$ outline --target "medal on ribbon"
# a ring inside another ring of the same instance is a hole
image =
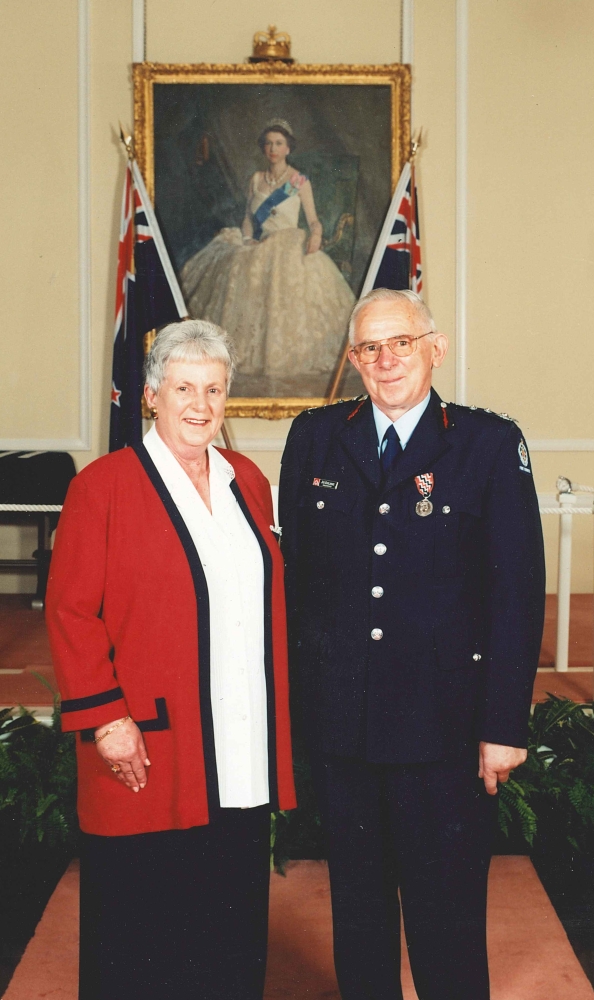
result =
[[[417,502],[415,509],[418,516],[425,517],[431,514],[433,510],[433,505],[430,498],[434,484],[434,478],[433,473],[426,473],[415,477],[415,481],[418,491],[423,499]]]

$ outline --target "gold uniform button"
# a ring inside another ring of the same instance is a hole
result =
[[[383,638],[383,632],[380,628],[375,628],[371,630],[371,635],[372,639],[377,640],[379,640]]]
[[[385,503],[382,503],[379,507],[379,513],[383,515],[384,515],[390,512],[390,505]]]
[[[375,598],[380,598],[382,597],[384,593],[384,589],[380,586],[374,586],[371,591],[372,596]]]
[[[380,555],[381,555],[385,554],[387,550],[387,546],[383,543],[379,543],[374,546],[374,550],[375,554]]]
[[[318,501],[316,505],[318,509],[323,509],[325,505],[324,501]]]

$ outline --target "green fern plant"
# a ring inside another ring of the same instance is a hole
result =
[[[549,695],[546,701],[536,705],[530,723],[529,751],[526,763],[516,770],[508,783],[500,788],[499,827],[506,838],[519,833],[530,847],[539,851],[561,849],[567,843],[579,854],[594,854],[594,721],[592,704],[577,704],[570,700]]]
[[[40,724],[33,714],[21,706],[18,710],[8,709],[0,711],[0,840],[4,849],[20,845],[22,849],[34,843],[46,843],[49,848],[58,847],[73,848],[78,838],[78,825],[76,813],[76,770],[74,740],[73,735],[61,733],[58,699],[54,694],[54,707],[51,726]]]

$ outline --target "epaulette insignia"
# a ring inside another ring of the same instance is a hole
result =
[[[356,415],[364,404],[367,398],[367,396],[365,396],[358,404],[356,408],[348,415],[347,419],[350,420]]]
[[[499,413],[490,408],[486,407],[482,409],[482,413],[483,412],[507,421],[511,421],[517,423],[517,420],[505,412]],[[468,407],[469,410],[474,411],[481,409],[473,405]]]

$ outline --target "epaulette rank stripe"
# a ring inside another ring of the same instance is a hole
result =
[[[358,404],[356,408],[348,415],[347,419],[350,421],[359,411],[364,404],[368,396],[364,396]]]

